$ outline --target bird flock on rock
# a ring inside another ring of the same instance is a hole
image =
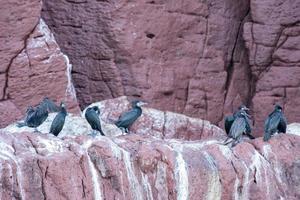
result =
[[[64,102],[61,102],[60,106],[57,106],[53,101],[46,97],[35,107],[29,106],[26,111],[25,117],[23,122],[18,122],[17,127],[27,126],[35,129],[35,132],[38,132],[37,128],[47,119],[49,113],[54,112],[58,112],[52,122],[49,133],[51,133],[56,136],[62,131],[65,121],[67,115],[67,111]],[[136,120],[141,116],[142,112],[141,106],[145,105],[148,103],[138,100],[131,101],[132,109],[128,111],[121,114],[117,121],[114,122],[115,125],[123,131],[121,132],[129,133],[129,129]],[[105,135],[101,127],[101,124],[99,116],[100,114],[100,109],[96,106],[88,107],[85,112],[85,118],[91,127],[92,131],[91,135],[96,136],[98,131],[102,136],[106,136]]]
[[[27,126],[33,128],[37,131],[37,127],[41,125],[47,118],[49,113],[54,112],[58,112],[52,122],[49,133],[51,133],[57,137],[63,128],[67,114],[65,103],[63,101],[58,107],[53,101],[46,97],[35,107],[30,106],[27,108],[25,117],[23,122],[18,122],[16,126],[20,127]],[[251,139],[256,139],[251,133],[251,117],[248,113],[249,109],[245,105],[241,105],[236,112],[235,112],[230,116],[226,116],[224,121],[225,131],[228,137],[223,144],[226,145],[231,144],[232,148],[236,145],[241,142],[243,136],[246,136]],[[274,110],[270,113],[265,121],[264,128],[264,133],[263,140],[267,141],[276,133],[286,133],[287,121],[283,113],[283,109],[280,105],[276,104]],[[132,125],[142,114],[142,106],[148,103],[139,100],[135,100],[131,102],[132,108],[128,111],[121,114],[117,120],[112,122],[123,131],[121,132],[129,133],[129,130]],[[99,117],[100,113],[100,107],[94,106],[86,109],[85,118],[91,127],[93,131],[91,135],[96,136],[98,131],[103,137],[105,134],[101,128],[101,122]]]

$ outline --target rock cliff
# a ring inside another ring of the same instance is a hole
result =
[[[64,1],[54,0],[46,1],[34,0],[22,1],[3,1],[1,8],[0,81],[0,113],[13,113],[9,116],[1,117],[0,126],[3,127],[19,118],[29,104],[34,105],[44,96],[50,96],[58,102],[63,100],[72,102],[70,107],[76,109],[76,103],[82,108],[93,102],[123,95],[150,100],[152,107],[169,111],[173,111],[208,120],[215,124],[222,125],[224,116],[234,111],[239,104],[244,103],[252,108],[257,137],[262,132],[263,122],[266,116],[272,109],[273,103],[278,102],[282,104],[290,122],[299,121],[299,64],[300,41],[299,25],[300,15],[298,11],[300,7],[299,1],[251,0],[199,1],[195,0],[161,1],[157,0],[111,1],[84,0]],[[77,101],[69,94],[71,75],[77,94]]]
[[[288,129],[290,133],[273,136],[269,142],[264,143],[260,137],[254,140],[246,140],[232,149],[222,144],[225,138],[222,130],[208,122],[191,118],[178,114],[150,109],[144,109],[144,113],[134,126],[129,135],[122,135],[114,125],[107,123],[105,119],[115,116],[119,112],[127,109],[128,103],[124,97],[113,100],[105,101],[97,104],[102,110],[101,118],[104,131],[108,136],[98,136],[94,138],[87,135],[91,130],[81,116],[69,115],[62,133],[57,137],[48,134],[50,120],[39,129],[42,133],[33,133],[33,129],[18,129],[12,125],[0,131],[0,179],[1,199],[28,199],[32,200],[41,199],[85,199],[89,200],[96,199],[175,199],[179,200],[196,199],[220,200],[233,199],[299,199],[300,155],[300,144],[299,129],[299,125],[294,124]],[[166,114],[165,120],[160,116]]]

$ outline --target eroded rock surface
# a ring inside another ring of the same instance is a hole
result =
[[[180,113],[208,120],[215,124],[222,125],[224,116],[232,112],[242,103],[251,107],[257,136],[262,134],[264,118],[272,111],[274,101],[282,104],[288,119],[291,122],[300,120],[299,109],[299,45],[299,1],[267,0],[250,0],[200,1],[196,0],[160,1],[137,0],[131,1],[67,1],[51,0],[42,2],[38,0],[22,1],[4,1],[1,6],[0,71],[0,97],[1,105],[13,105],[22,114],[28,105],[35,105],[44,96],[49,96],[58,101],[63,100],[72,102],[70,108],[75,108],[77,103],[68,98],[70,90],[70,77],[63,74],[71,71],[70,62],[74,66],[72,72],[80,106],[83,108],[93,102],[123,95],[147,99],[152,107]],[[13,116],[10,120],[1,116],[0,124],[2,128],[20,115],[12,109]],[[42,22],[41,15],[54,34],[55,38]],[[70,61],[61,53],[60,49],[70,57]]]
[[[63,100],[67,103],[69,109],[73,111],[78,110],[77,102],[74,89],[72,89],[71,76],[70,77],[71,66],[67,57],[61,51],[48,27],[40,17],[42,2],[38,0],[32,0],[30,1],[6,1],[1,2],[1,15],[0,62],[0,110],[5,110],[5,112],[1,112],[0,126],[3,127],[11,123],[16,119],[20,119],[20,112],[23,113],[29,105],[35,105],[41,101],[46,96],[56,101],[57,103]],[[12,117],[4,114],[11,113]]]
[[[68,114],[65,126],[58,138],[48,133],[50,125],[55,114],[51,114],[43,125],[39,127],[40,134],[29,128],[18,128],[13,124],[0,131],[0,183],[0,199],[7,199],[13,198],[26,200],[53,199],[142,199],[175,199],[179,200],[196,199],[226,200],[233,199],[288,199],[295,200],[300,198],[299,188],[300,166],[300,149],[299,125],[295,123],[288,126],[288,133],[273,136],[268,142],[263,142],[261,137],[254,140],[245,140],[233,148],[223,145],[225,134],[222,130],[206,121],[174,113],[161,111],[144,107],[142,115],[132,127],[130,134],[124,135],[111,121],[118,117],[120,113],[129,109],[130,103],[126,96],[110,100],[106,100],[89,106],[97,105],[101,111],[100,117],[104,132],[108,136],[88,136],[91,131],[90,127],[84,118],[75,114]]]
[[[249,62],[254,86],[252,103],[253,113],[255,120],[255,132],[262,132],[264,120],[268,114],[272,111],[274,103],[281,103],[288,118],[291,122],[295,121],[299,121],[300,117],[298,110],[300,109],[300,56],[300,12],[296,11],[300,9],[300,1],[270,0],[261,1],[259,0],[250,0],[252,22],[245,23],[244,28],[244,37],[247,48],[249,51]]]
[[[127,136],[111,137],[105,137],[99,136],[93,139],[88,136],[65,137],[60,139],[50,135],[44,135],[36,133],[12,133],[0,132],[1,188],[1,199],[45,199],[135,199],[211,199],[215,200],[222,199],[285,199],[294,200],[299,199],[300,154],[290,152],[300,152],[300,137],[288,134],[275,136],[267,143],[262,143],[262,137],[250,142],[241,143],[232,149],[220,144],[219,140],[214,139],[198,141],[188,141],[169,139],[163,140],[149,136],[132,134]]]
[[[49,25],[64,52],[68,54],[74,67],[73,72],[74,82],[82,109],[91,102],[123,95],[141,97],[150,101],[152,106],[160,109],[173,111],[208,120],[215,124],[223,125],[223,116],[232,112],[242,103],[246,104],[252,108],[257,136],[261,135],[263,128],[263,121],[272,110],[275,102],[282,104],[290,121],[299,121],[300,117],[297,111],[299,107],[299,48],[300,44],[299,35],[299,1],[252,0],[248,1],[227,0],[223,1],[199,1],[195,0],[183,1],[111,1],[65,1],[53,0],[44,2],[42,15]]]
[[[188,117],[180,114],[169,112],[160,111],[155,109],[144,107],[143,109],[143,113],[133,125],[130,129],[130,133],[134,133],[140,135],[148,135],[163,139],[178,138],[176,139],[195,140],[226,136],[223,130],[207,121],[195,118]],[[117,120],[120,114],[131,108],[131,104],[127,97],[120,97],[111,100],[107,100],[89,105],[92,106],[98,106],[100,109],[100,116],[102,129],[106,136],[117,136],[125,134],[119,128],[115,126],[113,122]],[[81,115],[68,113],[62,132],[58,136],[63,137],[67,135],[84,135],[91,134],[92,130],[84,116],[85,110]],[[49,116],[43,124],[38,127],[38,131],[42,133],[49,133],[52,122],[57,113],[54,113],[49,115]],[[13,133],[30,132],[35,130],[32,128],[26,127],[18,128],[15,122],[5,128],[4,131]]]
[[[193,0],[161,1],[136,0],[132,1],[65,1],[53,0],[44,2],[42,15],[54,34],[64,52],[68,54],[74,67],[72,75],[80,103],[82,108],[93,102],[122,95],[140,97],[149,100],[152,107],[186,114],[193,117],[200,117],[215,123],[222,121],[223,117],[223,106],[226,100],[226,112],[230,112],[234,108],[242,101],[246,102],[249,89],[246,50],[241,39],[242,25],[249,12],[249,1],[244,0],[204,1]],[[233,74],[233,67],[237,68]],[[238,86],[231,86],[238,82]],[[242,84],[239,80],[245,80]]]

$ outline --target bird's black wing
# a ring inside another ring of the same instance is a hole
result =
[[[255,137],[250,133],[252,132],[251,127],[251,121],[247,116],[246,118],[246,135],[251,139],[255,139]]]
[[[271,137],[273,133],[275,133],[278,127],[281,117],[280,113],[278,112],[272,112],[269,116],[265,122],[265,131],[263,140],[266,141],[268,141]]]
[[[60,110],[60,106],[58,106],[50,99],[46,98],[39,104],[48,110],[48,112],[59,112]]]
[[[119,118],[115,124],[116,125],[119,127],[126,127],[132,124],[140,115],[138,111],[139,110],[133,109],[129,111],[122,114]]]
[[[225,130],[227,134],[228,135],[230,131],[230,129],[234,121],[234,116],[228,116],[226,117],[225,118],[225,122],[224,120],[225,125],[224,123]]]
[[[65,117],[67,116],[63,113],[58,113],[55,117],[51,125],[50,129],[50,133],[52,133],[56,136],[58,135],[63,128],[65,121]]]
[[[97,130],[103,135],[104,135],[103,130],[102,132],[100,120],[98,114],[93,110],[87,110],[85,114],[85,116],[89,124],[91,125],[92,129]]]
[[[232,125],[229,133],[229,137],[233,138],[234,139],[238,139],[242,134],[246,132],[246,119],[242,118],[243,117],[239,117],[235,119]]]
[[[281,113],[281,116],[280,121],[278,127],[278,131],[282,133],[286,133],[287,123],[287,121],[284,115]]]

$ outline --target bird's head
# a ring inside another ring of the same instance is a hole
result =
[[[251,116],[245,111],[247,110],[240,110],[239,112],[240,116],[247,117],[245,118],[251,119]]]
[[[99,115],[100,114],[100,110],[98,106],[93,106],[92,109]]]
[[[242,104],[243,105],[239,106],[239,110],[247,111],[251,110],[249,108]]]
[[[62,108],[65,108],[66,106],[64,102],[62,101],[60,104],[61,109]]]
[[[278,104],[275,105],[275,110],[277,110],[281,112],[282,111],[282,107]]]
[[[141,107],[147,104],[147,102],[141,101],[139,100],[135,100],[131,102],[133,108],[134,107]]]
[[[27,114],[33,112],[34,110],[35,109],[31,106],[28,106],[26,110],[26,112]]]

